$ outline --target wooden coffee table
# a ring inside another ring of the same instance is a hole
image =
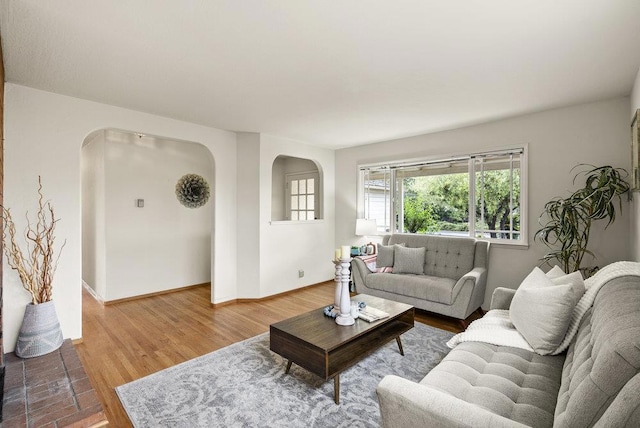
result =
[[[364,301],[367,305],[391,314],[387,318],[370,323],[358,318],[353,326],[341,326],[336,324],[334,319],[324,315],[323,307],[277,323],[270,325],[270,349],[288,360],[285,373],[289,373],[292,362],[326,380],[334,378],[334,402],[339,405],[340,387],[339,374],[390,341],[396,339],[400,354],[404,355],[400,335],[414,327],[414,310],[413,306],[367,295],[361,294],[353,297],[351,301]]]

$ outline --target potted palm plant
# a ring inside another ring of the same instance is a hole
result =
[[[41,178],[38,176],[38,209],[33,222],[27,213],[27,224],[23,237],[25,241],[22,245],[18,243],[19,238],[10,208],[2,207],[4,248],[8,266],[17,271],[22,284],[31,297],[31,301],[26,307],[15,350],[17,356],[27,358],[43,355],[58,349],[62,344],[63,338],[52,298],[52,284],[61,250],[66,242],[62,244],[57,256],[54,251],[56,218],[51,203],[45,200],[42,190]]]
[[[596,167],[592,165],[579,164],[572,169],[589,167],[590,169],[581,171],[576,174],[573,181],[574,185],[579,177],[584,177],[585,183],[583,187],[578,189],[566,198],[555,198],[545,204],[543,212],[539,218],[539,222],[542,228],[536,232],[535,238],[551,249],[541,259],[549,265],[553,260],[557,260],[565,272],[581,271],[584,277],[591,276],[599,267],[584,267],[582,264],[586,253],[595,258],[594,254],[588,249],[589,240],[592,223],[598,220],[607,220],[606,228],[616,219],[616,204],[622,209],[622,195],[629,191],[630,186],[626,179],[629,175],[625,169],[608,166]]]

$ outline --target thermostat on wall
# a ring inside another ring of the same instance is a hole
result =
[[[136,206],[140,208],[144,207],[144,199],[137,199],[136,202]]]

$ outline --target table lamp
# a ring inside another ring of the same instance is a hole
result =
[[[377,224],[375,219],[356,219],[356,227],[355,236],[373,236],[377,234]],[[367,249],[366,254],[376,254],[376,248],[372,242],[366,245]]]

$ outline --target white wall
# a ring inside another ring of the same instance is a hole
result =
[[[94,294],[104,299],[106,292],[106,258],[105,189],[105,146],[104,131],[99,131],[86,138],[86,142],[81,152],[82,188],[81,196],[82,204],[82,279],[94,290]]]
[[[261,189],[259,181],[260,177],[260,134],[254,133],[238,133],[237,138],[237,179],[238,199],[237,258],[238,262],[237,269],[238,298],[253,298],[260,297],[260,266],[262,262],[260,250],[260,193]]]
[[[631,115],[632,117],[640,106],[640,68],[637,74],[635,80],[632,90],[631,97]]]
[[[355,236],[357,165],[361,163],[478,151],[496,147],[502,147],[529,143],[528,165],[529,169],[528,197],[529,209],[529,248],[492,245],[488,283],[484,306],[488,307],[493,290],[498,286],[516,288],[545,252],[545,247],[532,239],[538,227],[537,220],[545,202],[554,197],[567,195],[573,189],[571,168],[580,163],[617,166],[629,170],[629,97],[552,110],[465,128],[340,150],[336,152],[336,183],[340,183],[336,200],[336,245],[358,242]],[[629,205],[625,199],[620,218],[604,232],[601,225],[594,227],[590,248],[597,255],[597,264],[602,266],[610,262],[629,258]]]
[[[238,158],[238,252],[237,281],[239,298],[260,298],[333,279],[334,269],[331,261],[333,254],[335,232],[334,225],[334,201],[335,197],[334,178],[334,151],[315,147],[300,142],[264,134],[250,133],[238,133],[237,142]],[[282,162],[282,168],[277,167],[281,162],[275,162],[276,174],[283,174],[285,170],[298,171],[308,169],[311,164],[306,159],[313,161],[319,170],[323,187],[324,220],[298,222],[286,221],[272,221],[273,203],[273,172],[274,162],[279,155],[304,159]],[[305,270],[304,278],[298,278],[298,270]]]
[[[272,167],[272,180],[271,197],[272,201],[271,210],[271,221],[281,221],[286,219],[285,206],[285,187],[286,183],[285,178],[285,174],[287,159],[288,158],[280,156],[274,160]]]
[[[105,139],[106,231],[106,294],[99,295],[105,301],[115,300],[209,282],[211,278],[211,240],[214,211],[212,198],[204,206],[194,209],[188,208],[180,204],[175,193],[176,182],[184,175],[190,173],[198,174],[206,179],[211,189],[215,189],[213,160],[208,149],[200,144],[148,136],[139,137],[134,134],[107,129],[103,134]],[[135,205],[136,199],[144,199],[144,207],[140,208]]]
[[[82,142],[93,131],[106,128],[133,130],[147,134],[164,136],[168,138],[201,143],[211,151],[215,165],[214,189],[215,233],[211,246],[225,251],[215,251],[212,263],[212,302],[221,302],[236,298],[236,137],[235,133],[116,107],[46,92],[8,83],[5,87],[5,161],[4,202],[16,213],[30,209],[33,213],[37,176],[43,176],[46,195],[50,198],[60,218],[56,231],[59,240],[67,240],[54,281],[54,299],[65,338],[80,338],[82,334],[81,325],[81,178],[80,163]],[[16,274],[5,263],[3,288],[4,296],[3,316],[5,352],[12,352],[28,298]]]
[[[633,196],[630,220],[631,238],[631,256],[632,260],[640,262],[640,191],[634,191]],[[630,99],[631,115],[632,119],[640,107],[640,69],[639,69],[635,80]]]
[[[269,135],[260,134],[260,254],[260,296],[266,296],[329,280],[334,277],[334,268],[331,262],[334,250],[335,226],[335,151],[319,148],[295,141]],[[304,222],[271,222],[272,203],[271,196],[273,162],[279,155],[283,155],[312,160],[320,170],[324,219]],[[305,270],[304,278],[298,278],[298,270]]]
[[[317,168],[313,161],[306,159],[294,157],[285,157],[285,174],[291,174],[308,172],[315,171]]]

